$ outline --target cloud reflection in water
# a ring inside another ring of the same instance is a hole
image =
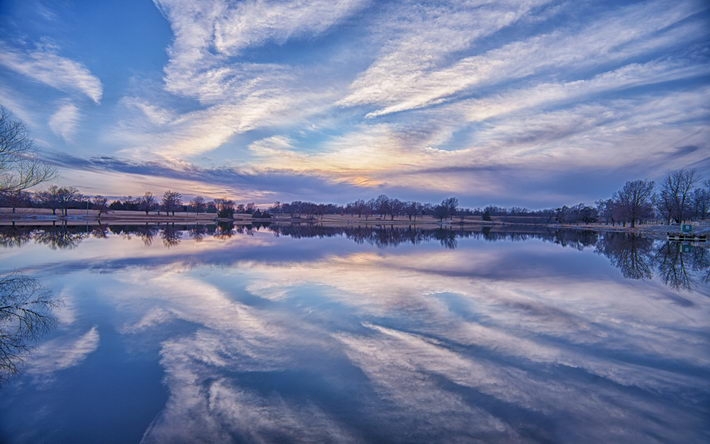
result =
[[[123,336],[159,340],[160,360],[170,399],[143,435],[143,442],[224,441],[274,442],[294,439],[307,442],[434,441],[593,442],[611,440],[693,442],[708,434],[710,303],[707,287],[673,288],[656,279],[626,279],[592,248],[566,248],[533,240],[494,243],[461,238],[455,251],[434,243],[388,249],[342,243],[341,237],[296,240],[261,232],[220,242],[202,242],[196,254],[188,255],[186,241],[165,253],[142,256],[132,249],[121,251],[121,239],[108,237],[98,270],[107,272],[106,283],[95,295],[120,310],[119,330]]]

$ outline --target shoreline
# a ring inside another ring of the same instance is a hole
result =
[[[174,216],[155,213],[146,215],[142,212],[128,211],[112,211],[99,215],[96,210],[70,210],[67,216],[52,215],[50,210],[26,208],[18,208],[14,213],[8,208],[0,208],[0,226],[13,226],[91,225],[132,225],[155,224],[212,224],[220,222],[231,222],[237,225],[270,224],[279,226],[298,225],[310,225],[337,228],[359,227],[400,228],[438,229],[466,230],[477,231],[487,228],[533,227],[551,229],[589,230],[603,232],[626,232],[664,240],[669,232],[675,233],[680,232],[680,226],[676,224],[669,225],[654,223],[641,224],[635,227],[603,224],[604,223],[579,224],[542,223],[538,221],[526,221],[519,217],[515,221],[505,220],[505,215],[486,222],[477,216],[441,221],[430,216],[421,216],[412,220],[406,217],[382,218],[377,216],[368,218],[334,214],[310,217],[275,215],[270,218],[254,218],[248,214],[239,214],[230,219],[217,217],[216,213],[192,213],[176,212]],[[692,222],[694,234],[710,234],[710,220]]]

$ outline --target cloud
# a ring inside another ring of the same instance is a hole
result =
[[[501,91],[481,99],[462,100],[453,108],[461,110],[469,122],[480,122],[529,109],[539,112],[554,106],[577,103],[585,99],[599,100],[596,96],[602,93],[621,93],[630,88],[656,84],[669,81],[686,79],[701,76],[710,73],[710,66],[690,66],[680,60],[669,60],[659,61],[655,60],[647,63],[626,65],[618,69],[601,73],[589,79],[555,83],[542,83]],[[651,99],[658,96],[655,94],[647,96]]]
[[[49,119],[49,125],[53,132],[68,142],[72,142],[80,119],[80,115],[78,107],[72,103],[63,103]]]
[[[0,104],[10,111],[28,126],[35,127],[38,125],[36,117],[32,111],[30,111],[29,106],[20,98],[18,96],[16,92],[2,86],[0,86]]]
[[[156,0],[155,4],[171,24],[175,38],[170,50],[170,61],[165,70],[166,88],[172,92],[198,98],[204,102],[214,102],[225,96],[233,98],[256,87],[262,90],[267,89],[271,80],[289,78],[288,68],[273,64],[254,64],[230,61],[229,57],[237,55],[241,50],[271,41],[282,43],[293,37],[320,34],[355,12],[368,2],[360,0],[283,2],[264,2],[248,1],[235,4],[217,0],[197,4],[180,0]]]
[[[371,117],[414,109],[448,100],[452,95],[474,87],[478,89],[534,76],[550,77],[550,69],[570,75],[579,75],[602,66],[618,63],[659,50],[677,45],[679,41],[692,39],[701,34],[702,20],[683,21],[699,11],[698,5],[687,3],[680,4],[669,11],[665,2],[654,2],[643,7],[633,6],[598,17],[583,27],[562,27],[547,33],[536,34],[485,52],[458,59],[448,64],[447,52],[466,49],[479,34],[465,31],[464,23],[483,22],[476,30],[485,35],[513,24],[536,5],[529,2],[523,9],[512,5],[503,5],[510,13],[480,9],[448,12],[442,16],[454,23],[421,31],[421,23],[411,18],[403,36],[396,40],[399,44],[381,56],[351,84],[351,94],[342,101],[343,105],[367,104],[385,106],[367,114]],[[430,35],[443,29],[444,33],[437,36]],[[428,13],[426,21],[437,14]],[[507,20],[495,20],[502,15]]]
[[[121,99],[121,103],[125,106],[137,109],[142,112],[143,116],[149,120],[151,124],[159,125],[163,125],[175,120],[177,115],[172,111],[137,97],[125,97]]]
[[[116,162],[86,162],[91,171],[143,171],[140,181],[150,188],[150,174],[157,174],[160,188],[170,177],[184,178],[190,188],[204,182],[202,189],[257,200],[325,200],[383,193],[439,199],[445,194],[457,194],[465,206],[504,201],[524,205],[544,206],[603,197],[558,186],[572,169],[594,172],[633,170],[643,177],[662,173],[658,166],[671,147],[693,145],[700,149],[670,158],[673,166],[704,165],[709,111],[703,104],[710,96],[703,80],[710,72],[702,46],[706,13],[698,2],[650,2],[601,8],[542,0],[527,2],[390,2],[381,5],[363,1],[321,2],[232,2],[217,0],[196,4],[179,0],[154,1],[173,31],[161,92],[131,93],[120,99],[116,122],[96,133],[96,140]],[[72,125],[54,123],[52,130],[70,136]],[[541,182],[527,181],[524,195],[510,196],[528,176]]]
[[[9,69],[52,87],[64,91],[77,91],[83,93],[97,103],[101,101],[103,91],[102,82],[82,64],[73,60],[58,55],[56,49],[52,47],[41,47],[32,51],[25,51],[10,47],[7,43],[0,42],[0,64]]]
[[[365,104],[391,104],[391,108],[369,113],[371,117],[421,106],[426,103],[431,103],[461,88],[456,86],[461,81],[468,82],[467,77],[455,76],[446,73],[446,66],[451,63],[453,54],[467,49],[481,39],[514,24],[533,9],[548,2],[543,0],[523,3],[510,2],[482,5],[477,2],[449,3],[416,6],[406,5],[392,7],[385,15],[372,26],[376,39],[385,41],[383,47],[372,64],[356,78],[350,87],[351,93],[339,103],[346,106]],[[430,83],[431,76],[440,78]]]
[[[174,189],[214,198],[222,198],[226,196],[239,200],[266,202],[270,203],[283,198],[301,199],[306,196],[319,194],[324,199],[333,199],[347,195],[355,195],[361,191],[358,187],[344,181],[336,181],[327,175],[307,174],[291,170],[260,170],[233,168],[202,168],[182,163],[174,164],[166,162],[134,161],[108,156],[85,159],[66,154],[47,155],[47,160],[59,167],[68,170],[73,178],[72,185],[79,186],[96,194],[111,195],[117,190],[124,194],[141,195],[146,191],[151,191],[155,194],[159,194],[168,189]],[[127,175],[132,178],[127,181]]]
[[[214,29],[214,46],[220,53],[233,56],[245,48],[257,46],[270,41],[282,43],[291,38],[307,35],[316,35],[324,32],[345,18],[358,11],[371,2],[367,0],[340,0],[335,2],[326,0],[308,1],[300,0],[287,3],[272,1],[251,1],[240,2],[232,8],[228,8],[216,21]]]
[[[177,160],[196,156],[226,146],[233,136],[255,130],[291,130],[308,117],[325,111],[328,103],[332,103],[336,87],[330,86],[312,89],[308,84],[318,67],[299,68],[277,63],[253,63],[236,57],[244,50],[269,42],[283,43],[292,38],[319,35],[360,9],[367,2],[357,1],[284,3],[280,2],[243,2],[235,4],[216,0],[197,4],[179,1],[155,1],[170,24],[175,37],[169,50],[170,60],[165,69],[165,89],[172,94],[196,98],[202,106],[177,115],[171,114],[158,105],[133,98],[124,99],[124,104],[138,108],[150,119],[125,119],[110,132],[106,140],[123,146],[121,153],[135,158],[149,156]]]

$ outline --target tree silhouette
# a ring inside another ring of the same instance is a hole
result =
[[[616,193],[616,201],[621,209],[624,220],[631,223],[631,227],[635,227],[636,222],[641,220],[651,214],[652,210],[651,200],[654,186],[653,181],[636,180],[626,182],[623,188]]]
[[[0,106],[0,192],[18,192],[52,179],[57,173],[54,169],[38,159],[33,142],[28,135],[25,125],[21,122],[11,118],[9,113],[4,107]]]
[[[164,193],[162,200],[162,206],[167,215],[170,211],[174,217],[174,215],[176,210],[180,208],[182,204],[182,195],[178,192],[174,192],[169,190]]]
[[[693,203],[692,189],[698,179],[694,170],[688,170],[683,169],[672,172],[668,175],[663,182],[661,191],[656,202],[657,208],[670,224],[671,219],[678,223],[684,221],[691,215]]]

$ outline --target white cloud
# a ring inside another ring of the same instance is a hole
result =
[[[82,64],[73,60],[60,56],[54,48],[40,48],[33,51],[24,51],[13,48],[4,43],[0,42],[0,65],[40,82],[55,88],[66,91],[77,91],[83,93],[97,103],[101,101],[103,91],[102,82]]]
[[[235,4],[219,0],[198,3],[181,0],[155,0],[156,5],[170,22],[175,38],[170,50],[170,61],[165,70],[166,90],[176,93],[199,98],[203,102],[217,102],[225,96],[234,97],[245,91],[263,90],[269,79],[283,80],[284,75],[289,76],[282,66],[269,64],[252,64],[230,61],[229,57],[248,47],[256,46],[269,41],[283,42],[290,38],[306,34],[315,35],[323,32],[363,6],[367,1],[359,0],[282,2],[248,1]]]
[[[545,106],[579,101],[589,97],[593,99],[595,94],[613,92],[629,88],[699,76],[710,73],[710,66],[689,66],[676,60],[655,61],[625,65],[618,69],[601,73],[589,79],[554,83],[547,82],[519,87],[509,90],[504,90],[480,99],[462,100],[448,109],[463,109],[468,122],[478,122],[528,108],[536,108],[536,112],[544,111]]]
[[[32,111],[30,111],[31,105],[25,104],[23,100],[19,98],[16,92],[4,87],[0,84],[0,104],[9,110],[22,121],[27,125],[34,127],[38,125],[36,117]]]
[[[287,2],[248,0],[237,4],[232,8],[228,8],[215,22],[214,46],[221,54],[234,55],[243,49],[271,41],[282,43],[293,37],[320,34],[369,3],[371,0],[299,0]]]
[[[156,125],[164,125],[172,121],[176,118],[176,114],[171,110],[161,107],[146,100],[136,97],[125,97],[121,99],[121,103],[126,107],[133,108],[140,110],[145,117],[148,118],[149,122]]]
[[[66,141],[71,142],[76,132],[77,126],[81,117],[77,106],[72,103],[63,103],[49,119],[49,125],[52,131]]]
[[[339,103],[345,105],[372,104],[389,104],[397,107],[389,110],[369,114],[373,116],[417,106],[453,92],[461,88],[458,83],[471,81],[469,77],[456,77],[447,71],[453,53],[467,49],[478,40],[513,24],[535,7],[548,2],[544,0],[523,3],[515,2],[509,3],[483,4],[473,2],[395,7],[373,25],[375,36],[385,43],[377,58],[351,85],[351,93]],[[430,76],[439,77],[436,81],[430,81]]]
[[[311,88],[312,72],[320,67],[298,68],[270,63],[249,63],[234,57],[245,48],[272,41],[280,44],[291,38],[322,33],[361,8],[367,2],[359,0],[331,2],[327,1],[293,3],[248,1],[235,4],[218,0],[198,3],[179,0],[167,0],[154,2],[170,23],[175,38],[169,50],[170,60],[165,69],[165,90],[173,94],[197,98],[203,107],[179,114],[175,114],[156,104],[134,98],[124,98],[124,104],[139,109],[148,119],[123,120],[106,138],[123,145],[122,153],[133,157],[158,156],[174,160],[194,156],[214,150],[227,144],[233,136],[257,129],[283,130],[290,131],[306,118],[325,111],[335,99],[337,88],[332,85]]]
[[[164,89],[171,94],[196,99],[200,106],[179,110],[145,98],[129,97],[122,102],[135,113],[102,135],[104,143],[118,145],[120,154],[139,159],[203,162],[209,152],[244,171],[318,175],[333,182],[454,193],[472,190],[503,198],[509,189],[494,177],[451,171],[456,168],[511,167],[524,174],[552,174],[554,169],[620,167],[667,150],[685,131],[691,142],[705,147],[703,125],[688,119],[669,124],[672,114],[687,115],[688,94],[698,94],[697,104],[708,98],[699,88],[661,87],[649,95],[648,86],[697,79],[709,73],[699,49],[692,45],[704,32],[698,2],[648,2],[594,10],[587,20],[574,15],[574,4],[543,0],[527,2],[390,2],[367,9],[365,1],[340,2],[333,6],[324,2],[295,3],[155,0],[175,33],[164,74]],[[326,44],[329,31],[339,32],[347,28],[348,42],[333,40],[317,63],[304,63],[315,55],[302,45],[304,38]],[[261,45],[287,46],[305,55],[281,61],[279,51],[257,51]],[[692,53],[670,52],[686,43]],[[704,106],[689,112],[702,121]],[[667,109],[650,112],[660,99]],[[617,156],[619,144],[628,144],[623,156]],[[335,28],[351,21],[358,26]],[[648,140],[657,141],[648,153]],[[571,198],[561,191],[556,197]]]
[[[369,113],[370,117],[414,109],[448,100],[454,94],[474,88],[487,87],[534,75],[549,75],[548,71],[576,73],[604,64],[617,63],[657,50],[675,45],[702,32],[699,28],[702,24],[695,21],[681,22],[698,11],[698,5],[681,3],[668,10],[666,2],[654,2],[640,8],[636,5],[595,20],[582,29],[563,28],[510,43],[483,53],[460,58],[449,64],[446,58],[449,52],[465,49],[478,35],[450,25],[442,27],[436,26],[427,27],[413,19],[396,46],[382,55],[351,84],[351,94],[340,102],[345,105],[371,104],[383,107]],[[516,13],[503,14],[508,20],[494,20],[501,12],[475,10],[444,17],[459,24],[483,21],[484,25],[478,28],[485,35],[512,24],[536,5],[528,4],[527,9],[506,5]],[[468,40],[456,38],[459,34],[469,36]],[[676,24],[676,28],[665,30],[670,26]]]
[[[128,146],[120,151],[132,157],[143,159],[158,156],[176,161],[208,152],[223,146],[235,135],[258,129],[290,129],[306,117],[322,111],[322,95],[318,93],[282,94],[272,90],[254,91],[234,100],[224,100],[220,103],[201,109],[177,115],[172,115],[155,106],[144,103],[140,103],[141,116],[130,120],[125,120],[107,134],[106,140]],[[148,112],[152,117],[151,122],[146,122],[143,116]]]

